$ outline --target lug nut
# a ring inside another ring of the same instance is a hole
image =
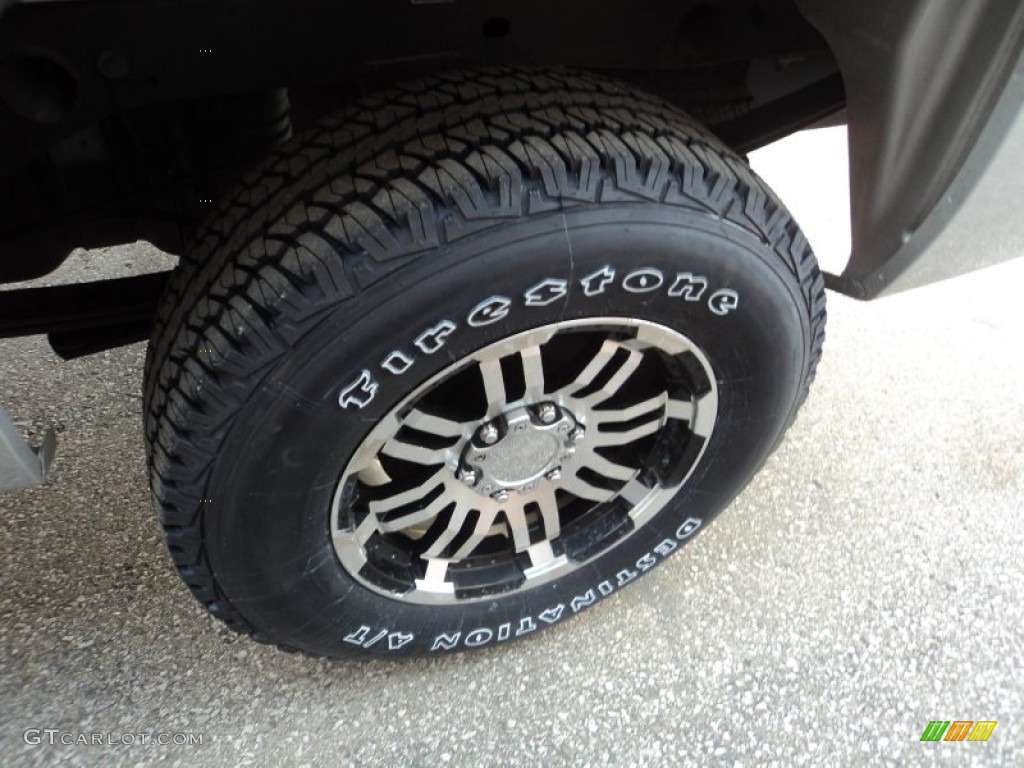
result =
[[[557,417],[557,412],[554,406],[548,402],[539,407],[538,412],[538,416],[543,423],[549,424],[554,422]]]
[[[500,503],[504,503],[508,500],[509,496],[508,492],[505,490],[499,490],[492,495],[492,499]]]
[[[472,468],[461,468],[458,473],[458,479],[470,486],[474,486],[477,481],[477,474]]]
[[[486,424],[479,429],[478,436],[480,441],[486,445],[491,445],[497,442],[499,436],[497,428],[492,424]]]
[[[549,471],[545,476],[550,481],[558,481],[561,477],[561,473],[560,468],[556,467]]]
[[[575,443],[583,439],[585,435],[585,430],[579,427],[578,427],[569,434],[569,439],[571,443]]]

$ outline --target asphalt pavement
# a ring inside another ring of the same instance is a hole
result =
[[[177,579],[149,504],[140,422],[143,344],[62,363],[39,337],[0,341],[0,399],[33,437],[54,426],[61,440],[50,486],[0,495],[0,762],[6,765],[388,765],[1019,765],[1024,763],[1024,344],[1024,260],[867,305],[830,294],[828,336],[817,380],[797,422],[765,468],[717,522],[650,575],[578,617],[526,641],[472,654],[402,663],[340,663],[285,654],[234,635],[206,614]],[[143,244],[76,254],[55,279],[84,279],[160,268],[168,258]],[[828,196],[806,181],[803,202],[787,198],[823,252],[844,247],[835,207],[814,211]],[[921,743],[920,736],[931,720],[995,720],[997,725],[986,743]],[[203,744],[159,746],[157,738],[188,739],[189,733]],[[81,735],[101,734],[101,744],[60,744]]]

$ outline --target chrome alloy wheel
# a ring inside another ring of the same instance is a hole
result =
[[[455,362],[416,389],[386,415],[362,441],[344,471],[334,496],[331,524],[332,542],[342,566],[365,587],[392,598],[413,603],[454,604],[536,586],[576,569],[617,544],[647,522],[675,496],[698,463],[716,422],[718,397],[714,374],[705,355],[685,336],[661,325],[626,318],[595,318],[548,325],[506,338]]]

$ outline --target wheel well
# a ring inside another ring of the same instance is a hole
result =
[[[410,3],[394,0],[359,5],[309,1],[301,9],[283,0],[179,0],[173,3],[114,3],[76,0],[63,3],[15,3],[0,17],[0,140],[7,149],[0,165],[0,283],[35,278],[54,270],[75,247],[96,247],[144,239],[173,254],[187,248],[196,224],[258,158],[329,111],[400,79],[482,63],[516,63],[583,68],[615,75],[689,110],[735,148],[743,152],[842,109],[845,97],[832,52],[791,0],[619,0],[548,2]],[[41,296],[40,313],[52,310]]]

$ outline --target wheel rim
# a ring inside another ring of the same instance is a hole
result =
[[[642,527],[677,494],[699,463],[717,419],[718,397],[714,374],[705,354],[684,335],[660,325],[639,320],[607,317],[552,324],[506,338],[452,364],[407,395],[364,438],[344,470],[333,498],[331,537],[341,565],[363,586],[395,600],[430,604],[457,604],[530,588],[561,577],[601,555]]]

